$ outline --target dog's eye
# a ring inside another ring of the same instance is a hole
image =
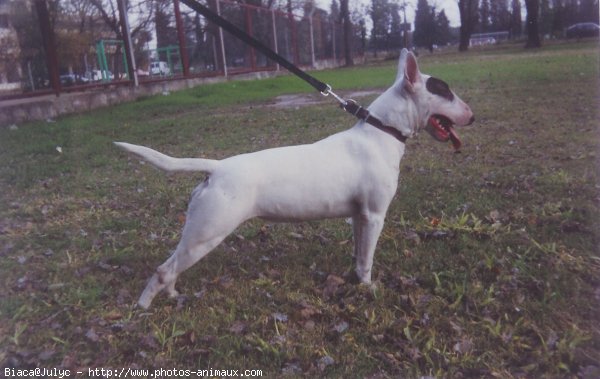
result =
[[[432,77],[426,80],[426,87],[428,91],[434,94],[442,97],[450,101],[454,100],[454,95],[451,91],[447,83],[439,79]]]

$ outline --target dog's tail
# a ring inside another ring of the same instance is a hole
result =
[[[176,171],[197,171],[209,173],[213,172],[217,167],[219,162],[216,160],[197,158],[175,158],[161,153],[147,147],[121,142],[114,142],[114,144],[123,149],[139,156],[160,169],[171,172]]]

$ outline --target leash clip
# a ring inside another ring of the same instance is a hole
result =
[[[332,95],[340,104],[340,106],[344,107],[346,106],[348,102],[344,99],[333,92],[331,87],[328,83],[327,86],[326,90],[320,92],[323,96],[327,96]]]
[[[330,95],[332,89],[330,85],[328,84],[326,84],[326,89],[324,91],[320,91],[321,95],[325,96],[325,97],[329,96],[329,93]]]

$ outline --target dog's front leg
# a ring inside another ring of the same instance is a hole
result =
[[[375,248],[384,224],[384,215],[371,214],[360,214],[353,217],[353,228],[355,247],[356,273],[361,283],[371,283],[371,273]]]

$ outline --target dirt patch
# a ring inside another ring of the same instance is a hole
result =
[[[293,94],[291,95],[284,95],[278,96],[274,99],[274,103],[268,104],[269,107],[282,108],[294,107],[296,108],[324,103],[326,101],[325,98],[320,95],[316,94]]]
[[[274,100],[274,102],[267,105],[268,107],[283,108],[291,107],[296,108],[321,104],[331,101],[329,98],[316,93],[309,94],[294,94],[277,96]],[[354,99],[374,95],[381,93],[381,90],[361,90],[363,91],[341,92],[337,94],[346,99]]]

